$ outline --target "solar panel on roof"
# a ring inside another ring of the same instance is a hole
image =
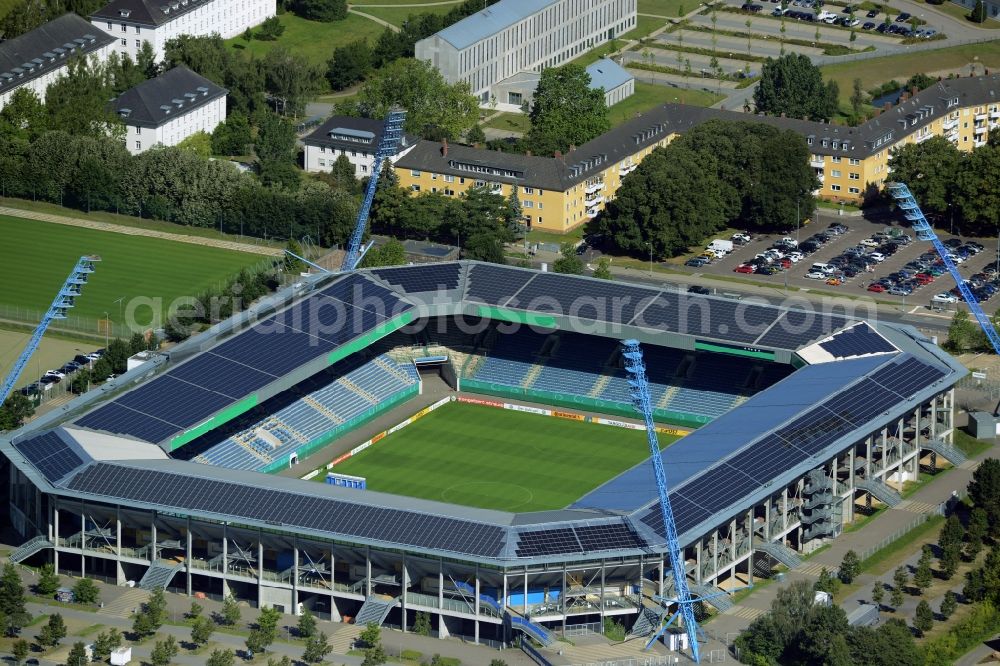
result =
[[[624,523],[612,523],[608,524],[579,526],[574,527],[577,537],[585,552],[591,552],[611,550],[630,550],[647,547],[645,541],[641,538]]]
[[[374,270],[373,273],[386,282],[400,287],[407,292],[426,292],[456,289],[459,283],[461,266],[455,262],[451,264],[430,264],[396,268]]]
[[[484,303],[490,305],[502,306],[537,274],[528,271],[512,269],[490,264],[475,264],[469,269],[466,299],[470,301]]]
[[[526,558],[582,552],[583,550],[572,528],[555,528],[520,532],[516,552],[518,556]]]
[[[526,310],[577,317],[581,319],[625,323],[633,319],[637,310],[655,298],[658,292],[653,290],[626,286],[605,281],[589,280],[585,281],[575,277],[550,273],[540,273],[517,294],[506,306]]]
[[[820,347],[836,358],[843,358],[868,354],[885,353],[897,351],[895,347],[873,329],[865,321],[857,325],[836,334],[830,339],[819,343]]]
[[[799,310],[791,310],[782,315],[767,332],[756,341],[758,345],[789,349],[797,349],[821,336],[830,334],[835,330],[844,326],[848,321],[840,317],[815,312]]]
[[[49,482],[54,482],[60,479],[83,463],[82,458],[53,431],[52,431],[17,442],[13,445]]]

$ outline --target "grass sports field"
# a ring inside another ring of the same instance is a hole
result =
[[[338,473],[367,477],[367,489],[483,508],[522,512],[564,508],[595,487],[645,459],[649,453],[645,432],[470,404],[449,403],[333,468]],[[661,447],[677,440],[677,436],[660,435]],[[322,482],[325,473],[316,478]]]
[[[165,308],[176,297],[197,294],[235,274],[243,267],[255,265],[266,259],[258,255],[195,245],[68,226],[0,215],[0,236],[6,249],[5,258],[0,264],[0,317],[4,306],[30,308],[44,313],[81,254],[97,254],[102,258],[71,315],[100,320],[106,311],[114,323],[119,321],[119,306],[116,300],[125,296],[125,309],[130,299],[138,297],[161,298]],[[148,324],[149,309],[135,311],[140,324]]]

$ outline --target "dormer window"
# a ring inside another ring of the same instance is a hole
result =
[[[131,112],[131,109],[127,108],[123,108],[119,110],[119,114],[121,118],[126,119],[130,116]]]
[[[161,111],[163,111],[165,115],[169,115],[172,109],[169,105],[164,104],[160,106]]]
[[[128,9],[121,9],[119,12],[121,17],[126,18],[130,17],[130,10]]]
[[[205,86],[198,86],[197,91],[203,96],[207,96],[209,89]]]

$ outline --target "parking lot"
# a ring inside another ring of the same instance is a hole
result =
[[[821,291],[855,297],[864,296],[887,302],[918,306],[930,306],[935,295],[952,290],[956,285],[942,266],[933,267],[933,261],[925,262],[925,268],[905,268],[907,264],[920,260],[920,256],[934,251],[930,243],[918,241],[907,227],[889,227],[892,232],[905,234],[914,239],[906,245],[900,244],[895,252],[880,262],[869,261],[869,269],[860,268],[855,275],[848,275],[838,270],[831,273],[829,277],[840,276],[842,283],[806,277],[814,264],[827,264],[853,247],[868,254],[878,251],[887,241],[877,243],[877,247],[863,247],[862,243],[874,235],[888,231],[885,224],[872,222],[859,217],[837,217],[834,223],[844,225],[847,232],[831,236],[830,240],[794,263],[786,258],[784,262],[790,268],[781,268],[782,259],[776,259],[768,265],[776,268],[755,268],[754,273],[737,273],[736,268],[751,263],[783,237],[804,242],[814,234],[827,231],[831,218],[825,216],[823,221],[810,223],[795,231],[779,234],[754,236],[748,244],[735,247],[731,253],[699,268],[684,267],[694,275],[735,277],[780,288],[785,286],[814,291]],[[957,266],[966,279],[988,268],[993,269],[997,266],[996,239],[962,239],[963,244],[970,241],[982,244],[984,249]],[[998,299],[994,296],[997,280],[992,280],[993,288],[977,283],[978,297],[989,311],[995,310]],[[908,270],[886,286],[884,291],[868,291],[872,284],[890,276]],[[934,307],[955,308],[954,304],[933,302]],[[944,243],[957,237],[938,233]]]

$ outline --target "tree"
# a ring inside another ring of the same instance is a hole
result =
[[[63,74],[47,87],[45,98],[45,106],[48,113],[47,127],[56,130],[61,130],[70,134],[98,138],[109,135],[119,138],[124,137],[124,125],[121,119],[106,102],[115,96],[113,80],[106,65],[87,58],[75,58],[69,60]]]
[[[293,666],[291,659],[286,655],[277,660],[272,658],[268,659],[267,666]]]
[[[1000,168],[1000,150],[996,146],[994,140],[994,145],[987,145],[968,153],[963,161],[962,168],[955,176],[955,197],[959,213],[963,221],[963,232],[972,235],[981,235],[988,236],[996,232],[996,221],[1000,216],[1000,188],[995,187],[995,181],[990,179]]]
[[[277,637],[277,626],[282,614],[273,607],[266,607],[261,610],[257,620],[255,631],[259,633],[259,650],[254,651],[263,651],[275,641]]]
[[[32,416],[35,410],[34,405],[30,399],[18,392],[13,392],[7,398],[0,407],[0,431],[16,429],[23,425],[24,421]]]
[[[88,663],[88,656],[86,646],[83,642],[78,641],[74,643],[66,659],[66,666],[76,666]]]
[[[884,599],[884,585],[881,580],[876,580],[873,585],[871,596],[873,603],[881,608],[882,603]]]
[[[365,628],[359,635],[358,640],[367,647],[369,647],[380,644],[381,640],[381,633],[379,625],[372,623],[368,623]]]
[[[372,70],[372,51],[366,39],[360,39],[340,47],[336,48],[327,64],[326,78],[331,88],[336,91],[343,90],[365,79]]]
[[[282,35],[285,30],[285,26],[281,22],[278,16],[273,16],[264,20],[260,25],[260,29],[256,34],[257,39],[264,41],[275,41]]]
[[[561,257],[554,262],[553,270],[558,273],[564,273],[578,275],[582,274],[584,269],[584,263],[576,253],[576,246],[572,243],[563,243],[561,250]]]
[[[508,666],[506,662],[504,660],[500,659],[492,659],[490,662],[489,666]]]
[[[429,636],[431,633],[431,622],[429,614],[425,612],[418,612],[416,615],[415,621],[412,628],[412,632],[418,635],[425,636]]]
[[[235,662],[235,656],[232,650],[216,649],[211,654],[205,665],[208,666],[234,666]]]
[[[845,553],[838,571],[838,576],[841,581],[846,584],[850,584],[859,575],[861,567],[860,559],[854,550],[850,550]]]
[[[143,604],[142,611],[134,616],[132,630],[140,639],[153,635],[162,625],[166,618],[166,600],[162,589],[156,589],[152,594],[149,600]]]
[[[218,617],[218,623],[227,626],[234,626],[240,621],[241,615],[241,611],[235,597],[229,595],[224,600],[222,610]]]
[[[15,90],[9,101],[0,112],[0,136],[12,138],[27,142],[32,142],[48,129],[48,120],[46,108],[34,91],[26,87],[22,87]]]
[[[364,649],[364,657],[361,666],[379,666],[386,663],[387,657],[384,649],[381,644],[380,644]]]
[[[320,91],[323,77],[320,69],[304,58],[283,47],[278,47],[267,52],[261,64],[265,82],[265,88],[281,115],[298,115],[303,112],[307,100]]]
[[[341,20],[347,17],[347,4],[346,0],[295,0],[292,4],[292,11],[303,18],[310,20],[324,22],[331,22]]]
[[[165,640],[156,642],[155,646],[151,652],[151,662],[153,666],[168,666],[177,655],[180,650],[173,636],[168,636]]]
[[[859,78],[854,78],[852,86],[852,93],[850,100],[853,114],[859,125],[863,112],[863,108],[867,98],[862,86],[862,80]]]
[[[60,579],[51,563],[44,563],[39,571],[38,578],[35,588],[36,593],[41,596],[47,597],[51,597],[61,585]]]
[[[316,634],[317,627],[317,622],[315,617],[309,609],[305,609],[297,621],[297,635],[301,638],[309,638]]]
[[[948,338],[944,345],[949,351],[958,353],[968,350],[980,348],[982,334],[978,326],[971,318],[967,311],[960,309],[954,313],[948,332]]]
[[[196,602],[192,602],[189,610],[186,614],[186,618],[193,620],[197,619],[201,617],[204,610],[202,606]]]
[[[190,135],[177,144],[180,149],[189,151],[201,157],[206,158],[210,157],[212,153],[212,140],[210,135],[203,131],[199,131]]]
[[[268,646],[266,634],[259,629],[256,628],[251,630],[245,641],[245,643],[248,653],[252,655],[264,652]]]
[[[219,124],[213,132],[211,138],[211,150],[213,154],[230,156],[237,155],[246,155],[249,151],[249,146],[252,142],[252,130],[247,116],[239,111],[233,111],[223,123]]]
[[[977,506],[972,509],[969,520],[965,553],[966,558],[973,561],[978,555],[981,549],[983,542],[986,538],[989,532],[989,521],[986,511],[982,508]]]
[[[67,636],[67,630],[64,621],[60,613],[54,613],[49,616],[47,624],[43,626],[37,637],[38,643],[44,647],[55,647]]]
[[[983,23],[986,19],[986,9],[983,0],[976,0],[975,6],[969,16],[971,21],[977,23]]]
[[[307,640],[303,656],[303,660],[308,663],[320,663],[332,650],[327,636],[324,632],[320,632]]]
[[[916,608],[913,624],[919,635],[923,635],[933,627],[934,619],[934,614],[926,600],[921,600]]]
[[[466,133],[465,137],[466,143],[473,145],[485,143],[487,139],[485,133],[480,125],[476,124],[471,127]]]
[[[846,643],[840,643],[837,639],[843,640],[843,636],[849,631],[849,627],[846,612],[838,605],[814,605],[808,609],[800,630],[787,648],[782,658],[783,662],[803,665],[844,663],[850,658]]]
[[[593,277],[608,280],[612,280],[613,278],[610,268],[610,262],[608,258],[602,256],[598,261],[598,263],[593,272]]]
[[[952,615],[957,608],[957,597],[953,591],[949,590],[945,594],[940,605],[939,611],[942,617],[946,620]]]
[[[86,578],[82,578],[73,586],[74,598],[76,602],[82,604],[95,605],[100,602],[100,591],[96,584],[90,579]]]
[[[891,602],[894,608],[898,608],[902,603],[902,595],[909,582],[909,574],[906,567],[902,566],[895,570],[893,579],[894,585],[891,594]]]
[[[296,138],[294,126],[287,120],[275,114],[263,114],[259,125],[258,136],[254,148],[258,158],[262,163],[277,161],[291,162],[294,157],[296,148]]]
[[[16,664],[22,664],[27,658],[30,652],[30,647],[27,641],[23,639],[17,639],[12,646],[12,654]]]
[[[102,662],[108,660],[112,652],[123,645],[123,636],[116,628],[111,628],[97,635],[93,645],[92,652],[93,660]]]
[[[817,591],[821,591],[826,592],[832,595],[838,591],[841,583],[839,579],[832,574],[826,567],[823,567],[819,575],[818,579],[814,584],[814,589]]]
[[[974,472],[972,479],[968,486],[969,497],[973,501],[974,506],[982,508],[986,513],[988,523],[991,529],[996,529],[1000,524],[1000,460],[993,458],[986,458]]]
[[[214,630],[214,624],[208,618],[199,616],[195,618],[191,626],[191,642],[197,645],[204,645],[209,641]]]
[[[358,93],[356,110],[362,115],[371,118],[384,118],[392,107],[399,106],[407,110],[405,131],[427,137],[454,139],[462,135],[478,121],[478,104],[476,98],[471,95],[468,83],[462,82],[448,84],[438,70],[429,63],[408,58],[393,61],[375,73],[366,81]]]
[[[955,176],[961,169],[964,158],[958,148],[943,136],[937,136],[920,143],[909,143],[893,150],[890,155],[889,166],[895,179],[907,183],[915,197],[920,201],[922,210],[932,215],[941,216],[948,212],[948,206],[956,194]]]
[[[551,155],[558,151],[567,151],[572,146],[580,146],[612,129],[603,88],[590,89],[590,76],[582,66],[570,63],[561,67],[552,67],[543,70],[536,89],[530,115],[531,127],[525,139],[525,144],[538,155]]]
[[[18,573],[14,565],[8,562],[0,574],[0,616],[6,620],[3,629],[7,636],[16,636],[19,632],[31,619],[26,607],[25,591]]]
[[[401,242],[395,239],[390,239],[380,246],[372,248],[365,256],[362,262],[362,267],[394,266],[406,264],[405,248]]]
[[[933,580],[933,576],[931,567],[932,553],[929,546],[925,546],[923,549],[913,576],[913,581],[918,591],[918,594],[922,594],[924,590],[931,586]]]
[[[836,112],[839,93],[835,82],[824,83],[819,68],[812,64],[808,56],[800,54],[786,54],[776,59],[769,58],[763,65],[760,81],[753,97],[758,111],[772,115],[784,114],[796,118],[806,118],[814,120],[828,120]]]

